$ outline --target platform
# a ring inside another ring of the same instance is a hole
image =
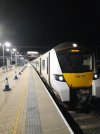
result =
[[[3,91],[5,85],[5,81],[0,82],[0,134],[73,134],[72,130],[71,129],[60,112],[56,105],[50,96],[44,85],[36,72],[30,64],[28,64],[27,67],[21,75],[18,75],[18,79],[16,80],[14,80],[14,71],[9,72],[10,77],[9,77],[8,81],[9,83],[9,87],[12,89],[9,91]],[[0,77],[5,77],[3,73]]]

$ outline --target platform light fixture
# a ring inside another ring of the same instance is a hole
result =
[[[11,45],[11,43],[7,42],[6,42],[3,44],[7,47],[10,47]]]
[[[11,50],[8,48],[6,48],[6,51],[9,52]]]
[[[11,56],[10,60],[11,59],[10,65],[11,64],[12,67],[12,54],[17,50],[14,48],[10,50],[9,48],[6,48],[6,51],[9,52],[10,52]]]

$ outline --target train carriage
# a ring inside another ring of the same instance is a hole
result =
[[[91,48],[80,44],[74,43],[70,43],[64,42],[49,51],[36,59],[35,58],[34,66],[40,74],[43,77],[50,87],[52,87],[54,93],[57,98],[63,102],[67,102],[72,104],[77,104],[77,102],[85,100],[83,101],[85,101],[91,98],[92,94],[93,83],[95,68],[95,57],[94,57],[92,49]],[[96,78],[94,79],[98,79],[97,75],[96,73]]]

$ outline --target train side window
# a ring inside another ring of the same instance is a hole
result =
[[[42,60],[42,68],[44,71],[45,67],[45,60]]]

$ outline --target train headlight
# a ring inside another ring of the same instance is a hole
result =
[[[95,80],[99,78],[99,74],[98,73],[94,73],[94,78],[93,79]]]
[[[94,74],[94,78],[98,78],[98,75],[96,74]]]
[[[54,74],[54,78],[58,81],[65,82],[63,75],[60,75]]]
[[[63,76],[59,76],[59,80],[62,81],[64,80]]]
[[[73,47],[78,47],[78,45],[74,43],[73,44],[72,43]]]

